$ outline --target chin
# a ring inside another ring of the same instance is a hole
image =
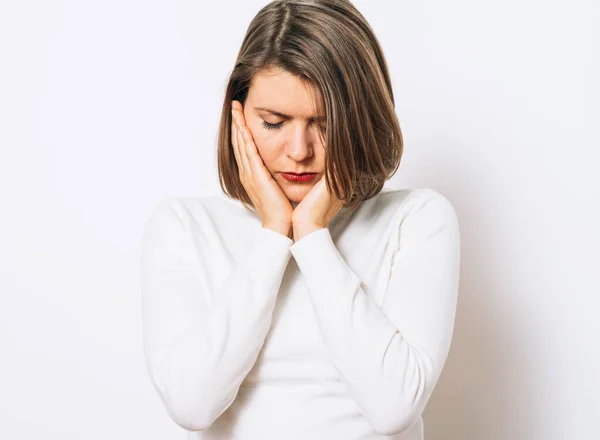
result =
[[[303,196],[301,197],[288,195],[288,200],[293,203],[300,203],[302,201],[303,197]]]
[[[290,201],[291,202],[296,203],[300,203],[301,202],[312,187],[311,185],[310,187],[302,188],[298,188],[293,190],[289,190],[285,191],[287,197]]]

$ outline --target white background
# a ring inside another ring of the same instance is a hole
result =
[[[61,439],[182,439],[186,433],[170,420],[147,376],[142,355],[139,272],[141,228],[152,208],[165,197],[217,194],[216,136],[225,83],[250,20],[267,1],[50,1],[0,0],[0,351],[0,439]],[[405,146],[402,164],[389,186],[434,188],[450,199],[459,215],[462,235],[461,287],[454,338],[447,365],[424,415],[427,440],[598,440],[600,416],[600,269],[599,86],[600,7],[596,1],[374,1],[354,1],[375,30],[388,59]]]

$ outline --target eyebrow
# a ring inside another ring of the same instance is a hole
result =
[[[254,107],[254,111],[255,110],[265,111],[282,118],[288,119],[292,119],[292,116],[287,115],[283,113],[264,107]],[[308,119],[310,120],[318,120],[322,122],[326,121],[326,116],[323,116],[319,117],[314,117]]]

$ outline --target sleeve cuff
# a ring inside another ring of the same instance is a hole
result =
[[[291,257],[290,246],[294,243],[293,240],[286,236],[269,228],[261,227],[253,247],[249,254],[247,255],[245,263],[250,275],[262,279],[269,284],[280,280]]]
[[[357,285],[361,282],[358,277],[347,264],[335,245],[328,228],[322,228],[312,232],[292,244],[289,249],[295,260],[311,292],[330,291],[347,291],[346,287]]]

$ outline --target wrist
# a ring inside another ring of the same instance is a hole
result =
[[[290,225],[270,224],[263,224],[262,227],[270,229],[283,235],[288,237],[289,239],[292,234],[292,229]]]
[[[293,228],[293,234],[296,241],[307,235],[317,230],[325,228],[323,226],[313,223],[309,224],[301,224],[293,225],[292,230]]]

